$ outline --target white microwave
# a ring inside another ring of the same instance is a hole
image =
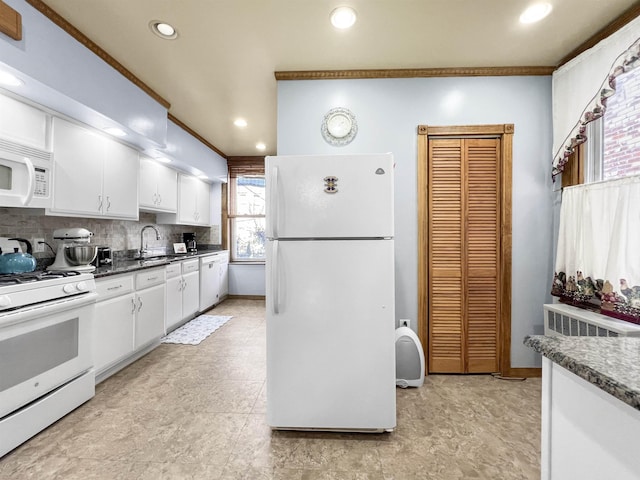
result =
[[[0,148],[0,207],[18,207],[47,208],[51,206],[51,153],[23,147],[24,152],[16,152]]]

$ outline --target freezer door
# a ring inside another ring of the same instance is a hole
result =
[[[361,238],[393,236],[393,154],[373,155],[327,155],[266,157],[265,169],[267,184],[267,238]]]
[[[322,241],[268,241],[267,246],[267,417],[270,427],[281,429],[308,429],[356,431],[389,430],[396,426],[395,381],[395,348],[393,240],[326,240]]]

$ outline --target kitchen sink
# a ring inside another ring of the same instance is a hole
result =
[[[165,256],[163,257],[157,257],[147,258],[139,260],[140,265],[143,266],[149,266],[165,264],[170,262],[170,258]]]

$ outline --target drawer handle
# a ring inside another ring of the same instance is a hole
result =
[[[118,286],[108,287],[107,290],[112,291],[110,290],[115,290],[119,289],[123,287],[123,285],[116,285]]]
[[[157,275],[156,277],[148,277],[147,280],[149,281],[156,280],[158,279]]]

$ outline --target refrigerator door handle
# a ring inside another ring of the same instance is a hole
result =
[[[278,174],[278,166],[272,168],[269,186],[270,212],[270,217],[271,221],[269,225],[270,234],[271,238],[278,238],[278,185],[279,181]]]
[[[273,313],[276,315],[280,313],[280,307],[279,303],[280,299],[279,270],[279,241],[274,239],[273,244],[273,259],[271,273],[271,279],[273,298]]]

